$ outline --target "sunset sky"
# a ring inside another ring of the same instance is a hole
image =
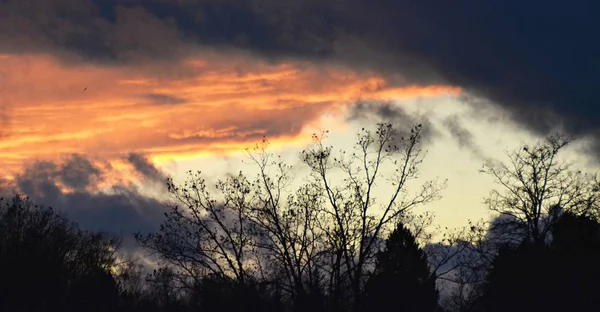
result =
[[[0,0],[0,157],[2,193],[24,192],[38,202],[63,210],[84,226],[122,233],[154,229],[162,216],[161,185],[166,175],[181,180],[187,170],[202,170],[209,178],[250,168],[242,163],[244,149],[267,137],[272,143],[272,151],[283,154],[296,165],[298,152],[310,143],[310,134],[321,129],[331,130],[329,143],[337,148],[350,148],[357,129],[387,120],[403,130],[421,122],[425,128],[424,149],[429,152],[421,170],[423,179],[440,178],[449,180],[442,199],[424,208],[434,210],[439,225],[455,227],[489,216],[482,199],[494,185],[478,172],[485,160],[503,160],[505,150],[515,149],[522,141],[533,142],[556,130],[576,135],[580,139],[566,153],[587,170],[595,171],[600,153],[600,111],[597,101],[600,47],[591,33],[600,28],[599,21],[592,18],[593,0],[566,5],[556,1],[545,1],[543,14],[535,5],[515,1],[422,1],[312,0],[289,1],[273,0]]]

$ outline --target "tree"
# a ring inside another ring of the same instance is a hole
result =
[[[266,152],[268,141],[264,140],[252,151],[248,150],[249,159],[258,169],[258,175],[251,181],[241,174],[217,185],[221,189],[226,202],[238,203],[234,209],[241,216],[249,221],[249,228],[252,233],[256,256],[255,262],[262,279],[277,278],[282,279],[281,286],[288,289],[288,293],[295,302],[306,302],[311,289],[318,288],[319,278],[315,273],[319,268],[319,260],[326,249],[325,233],[320,230],[319,222],[323,201],[321,191],[312,182],[299,186],[295,191],[288,189],[294,179],[290,173],[293,168],[283,162],[281,158]],[[273,272],[282,273],[277,277],[273,277]]]
[[[361,306],[362,287],[369,268],[373,263],[375,253],[379,250],[379,237],[387,235],[395,220],[404,213],[419,205],[425,204],[438,198],[440,191],[445,185],[435,180],[425,182],[417,192],[410,194],[407,189],[408,183],[418,177],[418,168],[424,156],[420,148],[422,125],[414,127],[406,138],[390,124],[378,124],[376,132],[363,129],[358,133],[354,152],[350,154],[342,150],[338,156],[332,156],[332,147],[324,145],[325,133],[320,136],[314,135],[315,148],[302,153],[303,161],[311,168],[315,183],[319,188],[325,199],[324,216],[328,221],[327,226],[332,225],[327,230],[335,259],[332,269],[333,275],[339,278],[338,285],[348,284],[356,308]],[[386,181],[390,192],[390,197],[378,203],[375,197],[377,184],[381,180]],[[335,185],[332,179],[334,169],[339,169],[344,177],[339,185]]]
[[[195,307],[202,311],[245,312],[266,311],[264,312],[277,311],[283,311],[276,297],[272,296],[271,292],[260,284],[242,284],[212,276],[207,276],[202,279],[201,284],[196,287],[191,297],[195,299]]]
[[[403,138],[390,124],[380,124],[374,133],[364,129],[359,134],[355,153],[348,157],[344,152],[338,157],[331,157],[331,147],[324,147],[324,136],[314,136],[315,146],[301,153],[301,158],[310,168],[310,177],[296,188],[291,187],[295,177],[291,172],[293,168],[265,149],[269,143],[265,140],[248,153],[249,160],[258,168],[258,174],[252,179],[240,172],[216,183],[212,192],[200,173],[190,173],[187,181],[182,186],[169,179],[168,186],[175,201],[157,233],[136,237],[140,244],[158,255],[162,262],[173,268],[181,284],[189,288],[200,284],[207,275],[223,284],[234,283],[243,288],[259,284],[277,285],[273,291],[281,291],[284,299],[289,301],[299,309],[305,309],[300,304],[315,300],[310,306],[322,306],[316,298],[330,297],[329,307],[335,308],[344,303],[359,304],[365,278],[373,266],[374,255],[380,248],[380,237],[387,235],[395,220],[412,208],[437,198],[443,185],[433,181],[426,182],[415,194],[408,193],[407,188],[411,181],[418,177],[418,167],[424,158],[419,148],[421,126],[414,128],[408,138]],[[380,206],[375,200],[377,184],[392,188],[392,195]],[[330,179],[333,167],[346,177],[338,184]]]
[[[597,282],[600,278],[600,267],[596,265],[600,260],[600,224],[597,218],[567,212],[562,214],[551,230],[552,238],[551,246],[556,265],[551,277],[553,286],[560,292],[559,297],[552,300],[555,308],[562,307],[562,311],[569,310],[573,311],[594,310],[600,310],[600,300],[597,295]]]
[[[179,287],[177,278],[172,269],[167,267],[162,267],[149,274],[146,280],[147,284],[146,295],[150,297],[152,306],[164,311],[179,311],[183,310],[183,302],[182,297],[185,292]]]
[[[600,223],[589,216],[582,216],[567,212],[558,217],[551,228],[552,242],[546,246],[525,241],[520,246],[507,245],[502,248],[494,261],[487,278],[483,299],[485,311],[568,311],[599,310],[600,302],[595,291],[597,281],[600,277],[600,269],[595,265],[600,259]]]
[[[483,221],[477,222],[469,222],[468,226],[452,230],[438,231],[443,233],[442,238],[439,243],[429,244],[425,250],[428,256],[434,275],[437,280],[437,285],[440,290],[441,306],[447,311],[465,312],[470,311],[475,311],[480,303],[481,294],[487,271],[496,253],[496,246],[487,239],[486,230]]]
[[[420,249],[411,233],[403,224],[399,223],[387,239],[385,243],[385,249],[377,253],[375,269],[366,284],[366,311],[378,311],[393,308],[399,311],[436,311],[438,307],[438,294],[435,281],[432,277],[425,253]]]
[[[50,208],[35,205],[27,198],[20,194],[9,200],[0,199],[0,309],[4,311],[82,311],[114,311],[118,303],[118,293],[115,282],[109,272],[115,261],[115,254],[119,241],[115,238],[102,233],[95,233],[82,230],[75,224],[70,222],[63,216],[56,213]]]
[[[124,311],[136,311],[140,309],[143,304],[145,291],[144,286],[145,286],[144,275],[144,266],[140,263],[140,259],[132,254],[123,255],[123,259],[118,263],[115,266],[113,275],[117,283],[121,299],[121,306]]]
[[[548,311],[552,306],[550,298],[559,298],[556,289],[549,284],[553,271],[553,266],[551,253],[547,246],[534,245],[530,243],[525,243],[517,247],[507,245],[501,248],[488,274],[484,292],[484,311]]]
[[[208,190],[205,182],[200,173],[193,174],[190,170],[188,182],[181,186],[174,183],[170,178],[167,183],[168,189],[177,203],[171,206],[171,211],[165,214],[166,218],[158,232],[144,236],[136,233],[136,239],[140,245],[158,254],[163,262],[177,268],[178,280],[189,288],[200,283],[202,276],[211,274],[243,283],[250,277],[247,253],[251,245],[249,241],[251,236],[246,226],[247,222],[243,215],[235,213],[237,207],[235,202],[218,202]]]
[[[67,311],[87,311],[91,312],[110,311],[115,311],[120,305],[119,291],[116,282],[111,273],[105,270],[99,268],[74,280],[71,285],[66,300],[68,308]]]
[[[485,201],[488,207],[506,217],[490,230],[505,233],[516,233],[513,239],[518,243],[523,240],[538,244],[546,244],[551,226],[558,218],[559,207],[566,211],[570,211],[585,215],[595,215],[598,211],[600,195],[600,185],[596,176],[584,174],[580,171],[573,169],[573,163],[564,161],[559,159],[559,152],[570,143],[569,139],[559,135],[549,136],[546,140],[533,145],[524,144],[517,150],[508,154],[509,159],[508,163],[493,164],[489,163],[483,166],[482,172],[489,175],[500,185],[503,190],[493,190]]]

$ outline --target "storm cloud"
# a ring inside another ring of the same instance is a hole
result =
[[[426,115],[420,114],[410,114],[406,110],[390,101],[360,101],[350,107],[350,113],[348,117],[349,122],[356,120],[374,122],[385,122],[394,125],[398,129],[401,136],[406,137],[410,135],[410,130],[417,125],[422,125],[421,135],[424,140],[430,143],[433,138],[438,134],[437,130]]]
[[[143,155],[135,153],[130,153],[126,158],[129,163],[133,165],[134,169],[139,173],[146,179],[155,182],[165,183],[167,180],[167,176],[162,172],[152,163]]]
[[[142,60],[166,60],[179,58],[204,48],[245,50],[275,61],[293,58],[322,62],[338,63],[358,69],[375,70],[387,75],[399,84],[414,83],[449,83],[462,87],[469,93],[486,98],[508,109],[514,118],[529,129],[542,133],[548,132],[554,123],[545,121],[551,117],[564,124],[569,132],[585,134],[597,133],[600,114],[595,93],[598,83],[600,43],[593,39],[600,26],[596,0],[580,0],[567,3],[560,1],[519,1],[471,0],[458,2],[381,0],[374,4],[368,0],[290,1],[259,0],[246,1],[210,0],[206,1],[122,0],[73,1],[69,0],[9,0],[0,2],[0,46],[5,52],[24,51],[49,51],[73,60],[78,58],[110,64],[120,64]]]
[[[75,154],[64,158],[62,162],[38,161],[27,166],[23,172],[18,175],[14,181],[3,183],[2,191],[9,197],[11,192],[17,192],[27,195],[36,203],[51,207],[65,214],[84,228],[92,230],[100,230],[129,237],[132,233],[140,231],[145,233],[157,230],[166,208],[165,203],[140,193],[136,186],[127,182],[114,183],[106,190],[100,190],[100,184],[107,179],[107,168],[102,168],[92,162],[84,156]],[[136,169],[153,178],[157,178],[164,175],[146,162],[143,157],[131,154],[130,158]]]

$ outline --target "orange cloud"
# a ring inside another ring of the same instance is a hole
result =
[[[376,74],[355,72],[339,67],[319,67],[304,63],[271,64],[248,56],[206,54],[174,64],[151,63],[132,67],[103,67],[95,65],[64,65],[47,55],[0,55],[0,97],[2,130],[0,134],[0,160],[4,167],[17,169],[21,163],[39,158],[56,158],[65,153],[79,152],[104,157],[115,157],[127,152],[147,153],[156,159],[167,157],[173,158],[222,152],[229,153],[250,146],[266,135],[275,144],[297,144],[303,130],[325,113],[347,105],[359,99],[391,99],[455,95],[461,92],[459,88],[444,86],[393,86]]]

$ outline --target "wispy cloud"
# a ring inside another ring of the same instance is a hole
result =
[[[158,105],[174,105],[183,104],[187,103],[187,100],[176,96],[158,93],[148,93],[141,96],[146,99],[150,102],[150,103]]]
[[[383,0],[375,6],[368,0],[341,1],[337,0],[320,1],[306,0],[283,4],[276,0],[234,1],[108,0],[104,1],[84,0],[5,0],[0,3],[0,52],[12,54],[49,53],[57,57],[65,64],[101,64],[112,66],[166,63],[172,65],[203,52],[240,53],[281,64],[294,60],[324,65],[338,64],[359,71],[374,71],[397,85],[419,85],[442,84],[460,86],[470,93],[487,99],[506,108],[514,119],[530,129],[544,134],[553,125],[539,118],[541,112],[545,119],[560,116],[568,132],[596,133],[600,114],[593,100],[596,95],[600,45],[594,38],[594,30],[600,28],[600,20],[595,15],[595,0],[584,0],[572,5],[550,0],[541,11],[539,5],[516,0],[497,1],[491,0],[453,4],[440,0],[423,2]]]
[[[470,131],[463,126],[460,118],[456,115],[452,115],[447,117],[443,119],[442,124],[447,130],[452,138],[456,141],[461,148],[465,148],[470,150],[473,154],[473,155],[479,159],[485,159],[486,157],[481,149],[475,141],[474,136]]]

